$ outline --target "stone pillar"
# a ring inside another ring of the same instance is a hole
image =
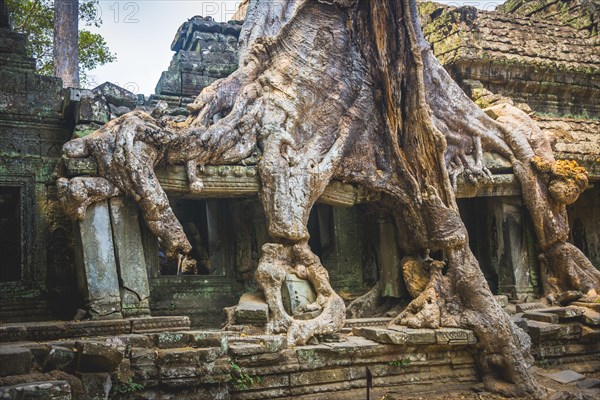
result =
[[[333,215],[334,248],[336,253],[336,266],[330,275],[335,290],[351,293],[360,293],[364,290],[363,283],[363,243],[358,215],[355,208],[351,208],[331,207]],[[319,227],[328,229],[328,215],[322,209],[318,209],[320,221]],[[320,238],[326,238],[327,232],[322,232]]]
[[[402,297],[406,291],[403,287],[401,274],[400,259],[394,223],[390,220],[379,220],[379,240],[378,257],[380,273],[380,280],[382,283],[382,295],[392,297]]]
[[[534,234],[529,220],[525,214],[526,211],[520,199],[515,197],[498,197],[489,200],[489,235],[483,240],[488,240],[490,252],[490,265],[497,267],[498,283],[498,294],[505,294],[514,299],[520,298],[522,300],[537,292],[537,275],[538,267],[536,254],[534,246]]]
[[[88,207],[86,216],[78,225],[79,231],[76,237],[80,242],[76,252],[79,259],[77,263],[77,275],[79,288],[85,299],[91,318],[98,319],[121,318],[121,301],[114,249],[110,214],[107,200],[92,204]]]
[[[111,198],[110,203],[110,208],[115,252],[121,284],[121,308],[124,317],[150,315],[149,300],[150,294],[148,276],[143,244],[138,217],[138,210],[135,204],[126,198]]]

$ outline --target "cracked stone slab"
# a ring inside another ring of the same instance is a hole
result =
[[[525,303],[517,304],[516,306],[516,310],[518,313],[522,313],[527,311],[544,309],[546,307],[543,303],[537,302],[534,302],[530,303]]]
[[[436,335],[434,330],[430,329],[414,329],[399,326],[388,329],[384,328],[368,327],[355,327],[352,331],[355,336],[361,336],[367,339],[380,343],[401,345],[412,344],[432,344],[436,343]]]
[[[578,307],[555,307],[551,308],[547,308],[539,311],[541,312],[553,314],[557,315],[561,319],[570,319],[579,317],[583,315],[584,310]]]
[[[549,323],[558,323],[559,319],[558,315],[552,313],[548,313],[539,311],[528,311],[523,314],[523,317],[527,319],[532,320]]]
[[[235,310],[235,318],[237,324],[254,323],[259,323],[266,324],[268,321],[268,306],[264,298],[264,296],[261,291],[260,293],[246,293],[242,295]]]
[[[541,375],[553,380],[562,384],[566,384],[577,381],[585,379],[585,376],[574,371],[570,370],[564,370],[554,373],[538,373]]]

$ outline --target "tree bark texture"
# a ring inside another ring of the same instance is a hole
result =
[[[240,39],[240,67],[236,72],[204,89],[190,108],[192,115],[184,124],[170,124],[138,111],[117,118],[92,135],[69,142],[64,147],[65,157],[94,157],[99,165],[100,178],[58,179],[64,205],[74,218],[82,218],[89,202],[123,193],[138,201],[146,222],[171,255],[189,253],[189,244],[153,171],[157,163],[186,163],[192,191],[202,191],[202,181],[196,175],[197,166],[238,163],[257,151],[261,155],[258,167],[261,182],[260,199],[263,205],[272,242],[264,245],[256,276],[271,310],[271,332],[287,332],[290,344],[304,344],[314,335],[339,331],[345,320],[344,301],[331,289],[327,272],[308,245],[307,223],[310,209],[332,179],[355,183],[382,195],[382,204],[394,214],[403,254],[421,262],[429,272],[429,283],[393,323],[418,328],[463,327],[475,330],[480,343],[479,361],[488,389],[510,394],[539,395],[538,389],[527,370],[529,338],[513,324],[495,300],[468,245],[468,235],[458,213],[452,183],[460,173],[472,180],[486,179],[488,173],[482,165],[483,150],[493,151],[511,160],[524,189],[524,200],[532,215],[546,262],[547,289],[553,291],[598,289],[600,276],[586,258],[565,242],[567,231],[565,201],[574,201],[587,182],[585,172],[575,165],[556,163],[546,139],[528,117],[513,107],[488,112],[498,118],[492,119],[472,103],[436,60],[421,33],[414,0],[279,0],[271,1],[251,0]],[[317,318],[302,322],[287,314],[282,305],[281,286],[288,272],[310,281],[318,294],[316,302],[307,308],[322,311]],[[430,259],[432,252],[444,253],[444,260]]]
[[[78,21],[79,17],[78,6],[78,0],[54,0],[54,31],[53,54],[55,76],[62,78],[64,88],[72,87],[76,88],[79,87],[79,68],[78,45]]]

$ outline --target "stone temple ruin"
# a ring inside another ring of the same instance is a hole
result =
[[[426,289],[429,278],[421,264],[397,246],[401,228],[383,203],[381,194],[350,182],[333,179],[321,193],[308,218],[309,247],[327,270],[330,285],[347,305],[345,324],[338,332],[317,334],[301,347],[270,331],[273,314],[255,276],[265,244],[271,243],[268,220],[260,200],[262,153],[254,152],[241,162],[217,165],[156,164],[155,173],[191,248],[186,257],[173,255],[145,223],[138,204],[115,189],[113,195],[86,198],[84,211],[68,203],[75,184],[86,190],[86,179],[101,179],[106,168],[93,157],[63,157],[63,145],[73,138],[84,138],[132,112],[147,112],[161,126],[185,124],[201,90],[238,71],[238,44],[243,21],[220,22],[196,16],[183,23],[172,42],[173,60],[148,99],[107,82],[93,89],[62,89],[60,80],[35,74],[35,61],[26,57],[24,37],[13,32],[4,9],[0,23],[0,296],[0,398],[100,399],[105,398],[171,398],[192,399],[359,398],[441,391],[481,389],[480,339],[472,330],[448,326],[423,329],[387,325]],[[418,4],[423,31],[436,57],[468,96],[491,115],[504,104],[525,111],[549,140],[556,159],[576,162],[587,170],[587,186],[576,202],[568,205],[569,240],[600,270],[600,56],[598,52],[598,7],[594,2],[510,0],[494,12],[422,2]],[[535,227],[522,199],[523,189],[508,159],[487,150],[480,157],[490,177],[482,181],[472,177],[451,160],[449,171],[461,217],[469,234],[469,244],[493,294],[515,324],[527,333],[536,366],[554,366],[597,375],[600,368],[600,308],[582,292],[568,291],[545,298]],[[310,308],[318,299],[318,290],[299,274],[285,274],[280,297],[287,314],[302,322],[317,318],[321,310]]]

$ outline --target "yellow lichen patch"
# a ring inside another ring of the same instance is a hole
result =
[[[535,169],[540,172],[545,173],[550,173],[552,169],[552,163],[549,162],[544,160],[540,157],[538,156],[534,156],[531,160],[531,162]]]
[[[550,179],[548,185],[549,192],[556,201],[563,204],[571,204],[576,201],[578,197],[588,184],[587,171],[574,160],[560,160],[553,162],[548,162],[537,156],[534,156],[531,161],[532,164],[539,172],[548,174]]]
[[[588,184],[587,172],[585,168],[581,166],[574,160],[558,160],[553,166],[552,170],[553,178],[558,179],[562,178],[564,179],[573,180],[580,186],[584,187]]]

